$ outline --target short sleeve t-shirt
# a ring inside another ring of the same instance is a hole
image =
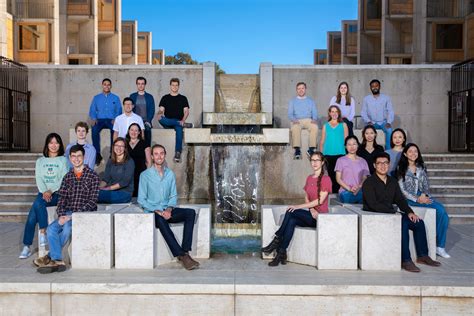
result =
[[[180,94],[174,96],[167,94],[161,98],[160,102],[159,107],[164,107],[165,109],[164,116],[167,118],[176,119],[181,120],[184,115],[184,108],[189,108],[189,104],[187,98]]]
[[[305,186],[303,188],[307,194],[310,201],[314,201],[314,200],[318,199],[318,188],[317,184],[318,182],[318,178],[311,175],[307,177]],[[330,195],[332,188],[332,183],[330,177],[324,174],[321,180],[321,192],[328,192]],[[318,212],[324,213],[328,213],[328,196],[319,207]]]
[[[140,116],[141,116],[143,120],[146,120],[147,116],[147,105],[145,95],[142,95],[138,94],[136,100],[135,109],[135,113]]]
[[[368,177],[370,174],[369,168],[367,162],[362,157],[357,157],[357,159],[353,160],[347,156],[343,156],[338,159],[336,163],[335,170],[336,172],[340,172],[342,181],[351,187],[361,185],[363,177]],[[345,190],[341,187],[339,193]]]
[[[144,125],[143,120],[140,116],[134,113],[130,113],[132,114],[129,116],[125,115],[127,114],[122,114],[118,116],[115,120],[113,127],[113,131],[118,132],[118,137],[126,137],[127,133],[128,133],[128,129],[131,124],[136,123],[139,125],[142,130],[144,129]]]

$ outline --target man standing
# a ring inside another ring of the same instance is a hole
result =
[[[315,151],[318,131],[317,119],[318,117],[316,105],[312,98],[306,96],[306,84],[303,82],[297,82],[296,89],[297,95],[289,101],[288,112],[288,117],[291,123],[292,144],[294,148],[294,159],[301,159],[301,129],[308,129],[310,133],[309,148],[307,153],[310,158],[312,154]]]
[[[99,165],[102,159],[100,148],[100,131],[105,128],[110,130],[111,136],[111,142],[112,144],[113,130],[113,126],[115,118],[122,113],[119,97],[111,92],[112,83],[110,79],[106,78],[102,82],[102,92],[94,97],[91,103],[89,112],[92,128],[92,141],[96,151],[96,164]]]
[[[391,100],[389,96],[380,93],[380,81],[374,78],[370,83],[370,89],[373,95],[368,95],[364,98],[361,113],[362,118],[366,125],[373,125],[376,129],[383,130],[386,140],[385,149],[390,149],[390,142],[392,130],[392,125],[394,118],[394,113]]]
[[[113,140],[119,137],[125,138],[128,132],[128,129],[131,124],[136,123],[139,125],[142,131],[142,137],[143,139],[144,128],[145,130],[143,120],[140,116],[132,112],[134,107],[133,100],[127,96],[123,101],[123,105],[124,113],[116,117],[113,126],[114,133],[113,136]]]
[[[151,136],[152,122],[155,112],[155,104],[154,97],[150,94],[145,91],[145,89],[147,82],[146,78],[142,77],[138,77],[136,80],[137,92],[131,94],[130,97],[135,105],[133,111],[140,116],[143,120],[145,128],[145,133],[144,131],[146,145],[149,147],[151,146]]]
[[[417,254],[417,263],[433,266],[440,266],[440,263],[431,259],[428,255],[428,249],[425,226],[423,221],[417,216],[409,206],[399,187],[397,180],[387,175],[389,169],[390,159],[389,153],[381,152],[374,157],[375,174],[365,180],[362,188],[363,196],[363,210],[372,212],[387,213],[396,213],[397,210],[393,207],[395,203],[402,212],[402,230],[401,234],[402,250],[402,268],[410,272],[418,272],[421,270],[412,262],[409,247],[409,230],[412,230]]]
[[[85,122],[78,122],[75,127],[76,139],[77,139],[75,143],[71,143],[66,147],[65,156],[67,159],[68,168],[72,168],[73,166],[69,158],[70,149],[74,145],[78,144],[84,147],[85,152],[84,163],[86,165],[91,169],[94,170],[95,163],[96,159],[96,150],[91,144],[87,143],[87,135],[89,131],[89,125]]]
[[[174,128],[176,135],[175,152],[174,161],[178,163],[181,161],[182,144],[183,136],[183,128],[191,128],[193,127],[192,123],[187,123],[185,122],[189,114],[189,104],[187,98],[179,93],[179,88],[180,82],[178,78],[172,78],[170,81],[170,93],[162,97],[159,106],[159,111],[157,115],[160,124],[165,128]]]
[[[149,168],[141,173],[139,183],[138,202],[146,212],[155,214],[155,224],[160,230],[164,238],[174,257],[178,259],[188,271],[198,267],[199,263],[190,257],[189,252],[191,249],[195,216],[195,209],[177,208],[177,195],[175,174],[166,165],[165,161],[166,153],[166,149],[161,145],[156,144],[152,148],[152,153],[153,165]],[[179,245],[168,223],[179,223],[184,221],[184,227],[182,245]]]
[[[83,146],[79,145],[73,145],[70,150],[70,159],[73,167],[64,177],[59,192],[59,198],[56,211],[59,218],[49,225],[47,229],[47,234],[49,246],[49,254],[40,258],[34,260],[34,264],[38,267],[38,272],[42,274],[56,272],[62,272],[67,269],[62,257],[62,249],[70,239],[72,232],[72,214],[75,212],[86,212],[97,211],[97,202],[99,190],[99,177],[94,171],[84,164],[84,158],[85,152]]]

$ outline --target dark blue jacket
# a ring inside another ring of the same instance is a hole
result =
[[[150,94],[146,92],[145,93],[145,98],[147,106],[147,116],[145,120],[144,118],[144,122],[149,122],[151,125],[154,116],[155,114],[155,104],[154,97]],[[135,92],[130,95],[130,97],[133,101],[134,104],[136,104],[137,97],[139,92]],[[135,108],[134,107],[133,112],[135,112]]]

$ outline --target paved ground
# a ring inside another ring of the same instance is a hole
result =
[[[258,253],[239,255],[214,255],[210,260],[201,260],[201,269],[193,271],[184,271],[178,263],[173,263],[161,266],[152,270],[80,270],[70,269],[65,272],[48,275],[39,275],[33,266],[32,261],[36,254],[25,260],[17,259],[20,251],[23,228],[23,223],[0,223],[0,282],[42,283],[47,282],[124,283],[157,283],[226,284],[230,283],[239,284],[312,285],[363,285],[428,286],[474,286],[474,225],[451,225],[448,234],[447,250],[453,258],[447,259],[439,259],[442,263],[442,267],[434,268],[420,265],[422,272],[417,274],[406,272],[330,271],[319,271],[312,267],[290,263],[285,266],[271,268],[267,266],[267,261],[261,260]]]

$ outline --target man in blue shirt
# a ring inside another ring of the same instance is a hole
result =
[[[155,225],[159,229],[172,253],[183,265],[188,271],[199,267],[199,263],[190,257],[189,252],[191,248],[196,213],[194,209],[184,208],[177,208],[177,199],[176,180],[175,175],[172,170],[167,167],[165,162],[166,150],[164,146],[157,144],[152,147],[152,153],[153,165],[149,168],[141,173],[139,183],[138,202],[145,212],[151,213],[155,213]],[[179,245],[168,223],[180,223],[184,221],[184,226],[182,244]]]
[[[297,95],[289,101],[288,112],[288,117],[291,122],[292,145],[295,150],[294,155],[294,159],[301,159],[301,129],[308,129],[310,132],[309,148],[307,153],[310,158],[312,154],[315,151],[318,131],[317,119],[318,117],[316,105],[312,98],[306,96],[306,84],[303,82],[297,82],[296,89]]]
[[[122,109],[120,99],[117,95],[111,93],[112,84],[110,79],[106,78],[102,80],[102,92],[94,97],[91,103],[89,112],[92,128],[92,141],[96,151],[96,164],[99,165],[102,159],[100,148],[100,131],[105,128],[110,130],[110,135],[111,143],[112,145],[113,129],[113,124],[116,117],[122,113]]]
[[[137,92],[131,94],[130,97],[132,99],[135,106],[132,111],[134,112],[142,117],[144,123],[145,129],[144,135],[147,146],[151,147],[151,136],[152,122],[155,112],[155,103],[153,95],[146,92],[145,89],[147,82],[146,78],[142,77],[138,77],[136,80]]]
[[[364,97],[361,115],[366,125],[373,125],[377,129],[384,131],[386,142],[385,149],[390,149],[390,142],[392,130],[392,125],[394,118],[394,113],[391,100],[389,96],[380,93],[380,81],[374,78],[370,83],[370,87],[372,94]]]

